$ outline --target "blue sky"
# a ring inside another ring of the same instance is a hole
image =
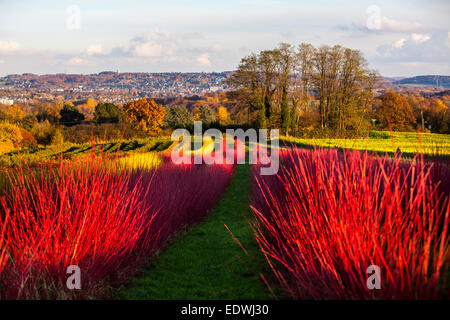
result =
[[[265,49],[274,48],[280,41],[295,44],[306,42],[316,45],[332,45],[337,44],[361,50],[369,61],[371,67],[377,69],[385,76],[409,76],[423,74],[450,75],[450,1],[429,0],[395,1],[340,1],[320,0],[310,1],[276,0],[181,1],[171,0],[160,1],[116,0],[44,0],[40,1],[0,0],[0,75],[29,72],[41,74],[66,72],[71,73],[94,73],[107,70],[117,70],[134,72],[211,71],[233,70],[243,56]]]

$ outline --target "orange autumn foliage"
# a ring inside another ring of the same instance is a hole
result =
[[[165,111],[164,107],[158,104],[153,100],[148,100],[144,98],[141,99],[127,102],[124,106],[123,109],[129,122],[134,124],[141,129],[150,133],[156,133],[160,131],[163,125],[163,119],[165,115]]]

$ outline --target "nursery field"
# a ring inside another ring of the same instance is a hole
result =
[[[16,150],[4,154],[0,154],[0,166],[11,166],[23,163],[28,165],[35,164],[40,164],[45,161],[58,160],[61,156],[65,159],[73,159],[84,156],[90,155],[94,152],[97,154],[115,154],[155,152],[165,151],[172,143],[169,137],[153,137],[151,138],[102,142],[93,144],[93,143],[78,144],[70,143],[65,143],[58,145],[43,146],[32,148]]]
[[[434,160],[411,155],[406,162],[397,154],[375,154],[342,148],[289,148],[280,150],[280,168],[275,175],[262,176],[259,169],[264,165],[204,164],[173,164],[169,152],[173,147],[169,138],[150,138],[121,142],[109,142],[96,145],[68,145],[58,152],[54,147],[3,155],[2,179],[4,186],[0,190],[0,299],[365,299],[449,299],[450,275],[450,238],[448,232],[450,217],[450,163],[440,156]],[[76,265],[82,270],[82,287],[76,290],[67,286],[67,267]],[[367,269],[371,265],[381,269],[381,289],[372,291],[367,284]],[[393,140],[378,132],[365,142],[375,151]],[[192,151],[188,156],[203,152],[224,152],[207,143],[201,149]],[[428,143],[446,145],[448,137],[426,136]],[[413,135],[400,133],[394,141],[413,141]],[[284,139],[300,144],[298,140]]]
[[[367,138],[349,139],[331,138],[307,139],[288,137],[282,137],[280,145],[287,144],[293,144],[299,147],[312,148],[313,146],[330,147],[332,148],[336,146],[339,148],[373,151],[382,154],[387,153],[391,155],[395,153],[399,147],[404,156],[411,157],[416,153],[420,153],[431,156],[438,156],[450,158],[450,135],[429,133],[403,132],[372,131]]]

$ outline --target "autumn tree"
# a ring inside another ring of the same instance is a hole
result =
[[[379,121],[384,128],[388,128],[395,131],[408,131],[412,130],[416,121],[414,116],[413,111],[407,100],[401,95],[394,92],[388,89],[380,98],[381,102],[381,105],[376,111],[377,116]]]
[[[293,102],[293,105],[301,107],[301,111],[309,111],[309,103],[312,98],[311,92],[313,88],[312,84],[313,64],[313,60],[315,53],[315,48],[311,44],[301,43],[294,54],[294,72],[295,76],[292,88],[292,94],[291,98]]]
[[[0,145],[3,144],[12,144],[12,147],[16,147],[19,146],[23,139],[20,128],[16,125],[6,122],[0,122]]]
[[[163,125],[163,120],[165,115],[165,111],[164,107],[158,104],[153,100],[148,100],[142,97],[142,99],[130,101],[124,105],[123,109],[128,121],[132,123],[142,130],[151,133],[156,133],[160,131]]]
[[[442,100],[438,99],[434,99],[430,105],[430,109],[426,111],[424,117],[426,118],[429,125],[434,132],[441,133],[448,133],[450,128],[450,124],[449,120],[450,116],[449,108]]]
[[[25,113],[19,105],[14,104],[14,105],[11,106],[6,110],[5,115],[8,121],[12,123],[19,123],[26,115]]]
[[[185,128],[189,126],[193,123],[193,119],[192,115],[186,107],[182,105],[176,105],[174,106],[166,107],[166,112],[163,123],[164,123],[164,127],[173,128]]]
[[[96,100],[92,98],[89,98],[86,100],[86,104],[88,108],[94,111],[97,104],[98,104]]]
[[[120,118],[121,113],[120,109],[114,104],[112,103],[100,103],[95,106],[94,117],[94,121],[97,123],[118,123]]]
[[[81,124],[85,117],[84,116],[73,104],[66,103],[60,111],[60,123],[67,126],[73,126],[71,125]]]
[[[215,122],[216,121],[216,117],[214,113],[210,107],[206,105],[200,105],[195,108],[194,115],[194,120],[197,121],[201,121],[205,124],[210,124]]]
[[[442,133],[450,133],[450,115],[449,104],[443,95],[440,99],[432,97],[424,97],[418,92],[408,93],[406,98],[412,109],[416,119],[416,122],[422,130],[430,130],[431,132]]]
[[[292,122],[291,121],[291,109],[289,96],[289,92],[292,86],[291,82],[291,78],[294,68],[295,57],[293,48],[290,44],[282,43],[274,50],[274,61],[276,68],[276,85],[277,95],[280,107],[281,114],[281,126],[285,134],[289,133]]]
[[[86,119],[90,120],[94,118],[95,108],[97,104],[98,104],[96,100],[92,98],[89,98],[84,101],[82,101],[76,104],[76,105],[80,111],[81,112],[84,114]]]
[[[1,109],[1,105],[0,108],[0,121],[4,121],[7,120],[5,111]]]
[[[33,114],[28,114],[20,121],[20,125],[26,130],[28,131],[32,129],[34,125],[38,122],[37,117]]]
[[[256,124],[259,129],[263,129],[267,128],[267,120],[266,113],[264,105],[261,110],[259,110],[256,121]]]
[[[268,126],[282,128],[286,134],[298,125],[300,113],[310,111],[312,97],[316,97],[317,101],[316,109],[320,116],[319,127],[343,131],[348,129],[357,130],[364,126],[373,97],[372,90],[378,78],[377,73],[367,67],[367,61],[359,51],[337,46],[332,47],[326,46],[316,48],[308,44],[302,44],[296,48],[286,43],[281,43],[275,49],[262,51],[258,54],[253,54],[242,59],[237,71],[232,74],[227,83],[243,95],[250,121],[250,113],[257,118],[257,122],[261,122],[261,110],[265,109],[265,116]]]
[[[45,145],[56,144],[61,144],[63,140],[62,135],[58,128],[50,123],[47,119],[46,121],[40,122],[35,124],[31,131],[32,134],[39,144]]]
[[[245,110],[247,114],[247,122],[250,122],[255,112],[260,114],[260,110],[262,110],[264,106],[264,92],[263,85],[260,74],[261,74],[258,61],[258,57],[256,54],[252,54],[242,59],[237,69],[230,78],[227,79],[227,84],[236,89],[235,95],[235,99],[237,99]]]
[[[366,60],[363,56],[360,51],[341,47],[337,45],[333,47],[323,46],[315,50],[313,61],[312,79],[313,89],[318,98],[319,104],[319,111],[321,119],[321,127],[326,128],[330,127],[338,130],[355,129],[359,129],[361,123],[371,104],[373,97],[372,90],[378,79],[378,75],[376,71],[368,69]]]
[[[59,111],[63,108],[63,103],[61,102],[47,103],[49,102],[41,102],[37,104],[35,108],[36,112],[36,117],[39,122],[43,122],[43,121],[47,120],[52,124],[56,124],[58,123],[61,116]]]
[[[217,111],[217,119],[221,125],[224,125],[228,123],[229,117],[228,111],[226,107],[220,106]]]

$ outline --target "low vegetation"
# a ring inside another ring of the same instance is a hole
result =
[[[434,157],[442,157],[446,158],[450,157],[450,135],[445,135],[428,133],[404,132],[387,132],[373,131],[366,137],[356,138],[352,139],[338,138],[307,138],[281,137],[280,145],[290,146],[292,144],[299,147],[312,148],[315,146],[344,149],[353,149],[365,151],[365,150],[372,151],[382,154],[386,153],[393,155],[399,150],[404,156],[411,157],[417,153],[423,154]]]
[[[65,159],[74,159],[79,157],[88,156],[94,152],[97,154],[101,153],[113,155],[117,154],[157,152],[166,150],[172,143],[169,137],[152,137],[148,138],[142,138],[127,140],[110,141],[96,144],[90,143],[79,144],[69,143],[64,143],[60,145],[52,145],[44,147],[43,146],[11,151],[0,156],[0,166],[12,166],[24,163],[28,165],[34,165],[46,162],[58,160],[61,156]]]
[[[11,192],[0,197],[0,236],[0,266],[3,270],[0,275],[0,299],[94,298],[107,296],[112,285],[118,285],[131,276],[169,242],[174,235],[189,226],[200,221],[216,203],[230,180],[233,169],[231,165],[215,166],[189,165],[176,166],[166,163],[157,170],[137,170],[132,162],[132,174],[127,170],[116,171],[116,166],[104,166],[102,158],[93,158],[87,165],[79,166],[70,162],[61,162],[59,167],[54,169],[49,179],[40,179],[32,172],[24,173],[25,168],[20,167],[10,172],[12,181]],[[83,291],[69,290],[66,286],[66,268],[71,265],[78,265],[83,271]]]
[[[448,298],[449,282],[450,240],[448,230],[450,211],[447,181],[445,191],[440,191],[438,187],[449,176],[431,174],[431,168],[418,157],[411,162],[401,162],[399,158],[373,157],[365,153],[350,151],[341,153],[336,150],[291,150],[283,152],[281,169],[276,176],[260,176],[256,166],[253,175],[252,209],[257,222],[253,224],[260,249],[265,255],[280,286],[284,288],[286,294],[297,299],[425,299]],[[370,290],[366,283],[368,266],[378,265],[382,273],[379,277],[382,281],[381,290]]]

